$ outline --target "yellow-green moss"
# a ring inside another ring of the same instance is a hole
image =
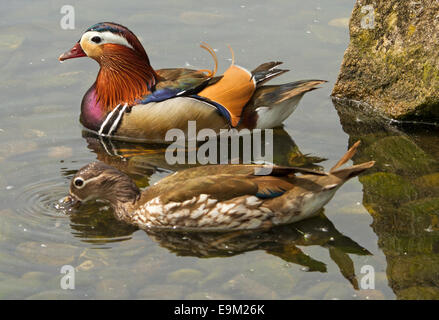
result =
[[[411,24],[408,29],[407,35],[410,37],[414,34],[416,30],[416,26],[415,26]]]
[[[398,16],[396,12],[393,12],[388,16],[387,21],[387,28],[388,30],[392,30],[396,25],[398,20]]]
[[[333,89],[333,95],[339,98],[345,98],[363,102],[389,117],[400,120],[421,120],[427,122],[439,122],[439,56],[434,37],[429,36],[438,28],[438,23],[431,20],[431,16],[436,14],[439,9],[439,3],[426,3],[422,12],[413,16],[413,8],[406,2],[393,0],[386,2],[379,2],[374,4],[375,14],[375,26],[371,29],[364,29],[360,24],[365,15],[360,11],[364,4],[357,1],[352,17],[350,27],[351,41],[344,57],[339,77]]]
[[[407,202],[416,199],[418,193],[415,187],[407,180],[402,177],[392,173],[379,172],[360,177],[359,180],[367,191],[364,196],[364,202],[367,203],[375,203],[374,202],[382,204],[388,203],[389,204],[397,204]]]
[[[390,171],[407,176],[425,174],[433,172],[437,169],[437,161],[427,154],[413,142],[404,136],[390,136],[378,140],[371,144],[364,150],[363,154],[367,155],[370,159],[375,160],[381,170]]]
[[[401,206],[401,211],[402,211],[408,214],[424,215],[435,214],[439,214],[439,198],[425,198],[425,199],[409,202]]]

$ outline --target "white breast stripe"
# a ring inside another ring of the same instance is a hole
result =
[[[117,127],[121,119],[121,118],[125,111],[128,105],[126,102],[125,104],[119,113],[118,117],[116,119],[113,123],[108,133],[108,135],[109,137],[112,133]]]
[[[102,137],[103,136],[99,136],[99,140],[104,149],[108,155],[113,156],[113,155],[108,149],[105,142],[104,141]]]
[[[102,124],[98,133],[100,135],[102,135],[103,130],[108,122],[111,118],[115,111],[119,108],[120,104],[118,104],[107,116],[103,123]]]
[[[108,155],[113,156],[119,156],[117,157],[123,158],[123,156],[119,154],[119,153],[110,139],[108,139],[108,146],[107,143],[104,139],[103,136],[99,136],[99,140],[105,151]],[[110,150],[109,148],[111,148],[111,152]]]

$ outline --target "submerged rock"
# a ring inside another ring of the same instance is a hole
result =
[[[360,182],[369,190],[364,196],[364,202],[369,203],[378,202],[382,204],[386,203],[390,205],[415,200],[417,196],[417,190],[409,181],[400,176],[393,173],[379,172],[360,177]]]
[[[439,122],[439,52],[438,48],[439,40],[439,21],[436,17],[439,10],[439,3],[435,1],[403,1],[395,0],[385,1],[357,0],[350,21],[350,44],[345,53],[339,76],[332,93],[334,97],[364,102],[388,117],[401,120],[409,120],[420,119],[430,122]]]
[[[420,177],[414,181],[415,184],[426,193],[439,194],[439,172],[438,172],[426,175]]]
[[[233,298],[231,296],[225,295],[213,292],[209,292],[201,291],[200,292],[196,292],[189,294],[185,296],[185,300],[229,300]]]
[[[20,279],[11,278],[4,281],[0,282],[0,300],[18,299],[22,299],[27,296],[35,293],[42,290],[43,284],[40,280]]]
[[[363,198],[362,205],[369,213],[373,220],[371,226],[378,239],[378,246],[384,254],[385,261],[379,255],[372,258],[380,260],[367,262],[376,268],[376,284],[378,291],[390,286],[396,299],[417,298],[426,299],[434,297],[433,287],[439,287],[439,262],[438,258],[439,248],[439,181],[438,142],[437,127],[431,126],[431,133],[426,129],[426,124],[405,126],[394,125],[387,120],[361,106],[353,109],[352,104],[344,104],[340,101],[335,101],[335,106],[338,112],[343,129],[349,136],[350,144],[358,140],[363,141],[353,160],[355,164],[371,160],[377,161],[375,167],[358,178],[363,187]],[[358,299],[380,299],[383,293],[386,299],[393,298],[387,290],[365,294],[360,292],[356,294]]]
[[[82,298],[75,292],[71,292],[73,291],[69,290],[55,289],[57,290],[52,290],[44,291],[34,294],[30,296],[26,297],[26,300],[74,300]]]
[[[439,300],[439,289],[435,287],[426,287],[417,286],[409,288],[403,290],[399,292],[399,299],[406,300]]]
[[[95,299],[127,299],[130,297],[130,293],[127,284],[122,281],[115,279],[105,279],[101,281],[96,285],[96,294]]]
[[[170,283],[188,284],[195,283],[199,281],[203,278],[203,273],[195,269],[192,269],[186,268],[184,269],[180,269],[173,272],[168,275],[167,280]]]
[[[299,272],[293,276],[290,271],[284,267],[285,263],[284,261],[272,260],[273,259],[266,260],[268,259],[257,262],[254,266],[252,270],[243,274],[249,279],[254,280],[258,283],[266,287],[283,296],[289,295],[293,294],[294,288],[297,284],[300,279],[299,278],[304,276],[303,272]]]
[[[11,52],[20,47],[25,39],[26,38],[22,35],[6,34],[0,34],[0,52],[6,51],[7,52]]]
[[[17,246],[17,253],[22,256],[27,260],[33,263],[52,266],[60,267],[67,264],[71,264],[75,260],[76,256],[77,249],[73,246],[65,244],[55,243],[50,243],[44,246],[41,246],[41,243],[35,242],[24,242]]]
[[[174,300],[181,299],[183,295],[184,287],[181,285],[156,284],[155,284],[150,284],[145,287],[138,292],[136,298],[144,300],[158,299],[163,300]]]
[[[404,175],[416,175],[428,173],[437,170],[436,160],[425,152],[411,140],[408,137],[400,135],[401,136],[391,136],[376,140],[376,137],[372,136],[372,140],[370,146],[365,149],[363,153],[367,155],[369,158],[379,162],[378,167],[385,171],[390,171]]]
[[[279,299],[278,294],[274,291],[259,283],[249,278],[242,274],[236,276],[222,285],[222,289],[227,294],[233,295],[236,300],[236,298],[257,299]]]
[[[383,291],[368,289],[364,290],[362,290],[358,291],[357,295],[359,299],[366,300],[385,300],[386,298],[382,292]]]

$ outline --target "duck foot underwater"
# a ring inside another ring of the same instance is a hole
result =
[[[278,225],[287,224],[315,216],[345,182],[373,166],[375,162],[371,161],[341,169],[339,168],[352,158],[361,142],[357,141],[328,173],[304,168],[260,165],[210,165],[182,170],[166,177],[142,191],[136,185],[130,177],[113,167],[99,161],[88,164],[79,170],[72,179],[70,186],[70,195],[65,200],[73,205],[95,199],[104,200],[113,208],[116,218],[143,229],[162,228],[174,230],[203,231],[222,231],[267,228]],[[257,175],[258,170],[271,173],[265,175]]]

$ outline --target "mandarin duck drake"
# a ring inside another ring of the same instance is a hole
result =
[[[116,23],[104,22],[93,25],[87,29],[80,39],[71,49],[60,56],[59,61],[87,56],[97,61],[101,65],[96,81],[86,93],[82,99],[80,122],[89,130],[96,132],[100,135],[129,140],[164,141],[167,130],[176,128],[181,130],[187,135],[188,121],[196,121],[196,131],[206,128],[212,129],[217,133],[222,129],[252,129],[257,128],[264,129],[278,127],[294,111],[304,93],[315,89],[325,80],[303,80],[280,85],[264,86],[265,82],[288,71],[277,68],[282,62],[266,62],[250,72],[243,68],[234,64],[234,57],[231,65],[222,76],[215,76],[218,62],[214,50],[204,43],[200,46],[211,54],[215,61],[214,70],[196,70],[184,68],[171,68],[155,70],[151,65],[147,53],[138,39],[128,28]]]
[[[268,228],[272,226],[295,222],[315,215],[334,195],[338,188],[351,178],[356,176],[374,165],[373,161],[356,165],[343,169],[339,168],[353,156],[359,144],[357,141],[328,173],[301,168],[259,165],[210,165],[182,170],[164,178],[141,192],[129,176],[102,162],[93,162],[80,169],[73,177],[70,186],[70,196],[66,197],[65,202],[70,204],[95,199],[107,201],[114,210],[116,218],[144,229],[156,227],[172,229],[210,231]],[[268,169],[272,172],[266,175],[258,175],[258,171]]]

